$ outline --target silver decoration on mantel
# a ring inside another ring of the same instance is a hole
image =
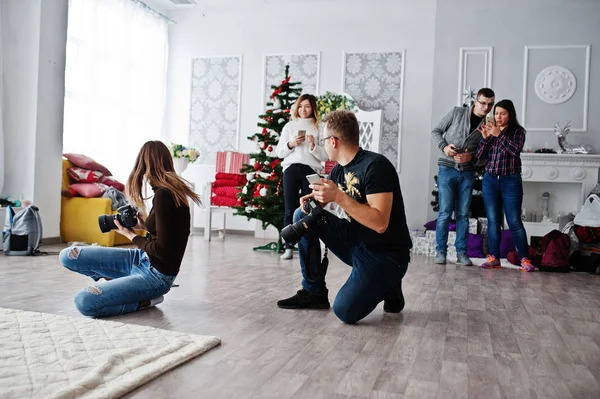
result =
[[[566,142],[566,137],[570,132],[570,121],[568,121],[562,129],[559,122],[557,122],[554,127],[554,131],[558,139],[558,143],[561,149],[558,153],[565,154],[595,154],[596,152],[595,148],[589,144],[570,144]]]
[[[476,98],[477,92],[471,88],[470,84],[466,89],[463,90],[463,106],[469,106],[473,105]]]

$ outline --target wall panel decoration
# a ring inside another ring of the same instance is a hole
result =
[[[301,82],[302,93],[318,94],[319,88],[320,53],[300,53],[298,54],[271,54],[265,55],[264,63],[263,106],[262,110],[264,110],[267,101],[270,101],[270,96],[272,92],[271,85],[279,85],[285,76],[285,66],[290,64],[290,71],[291,81],[296,82]]]
[[[459,56],[458,98],[457,105],[461,105],[465,103],[465,94],[471,91],[475,92],[484,87],[492,88],[493,60],[493,47],[460,47]]]
[[[189,145],[200,151],[200,156],[197,162],[201,164],[214,164],[216,160],[216,151],[237,150],[239,143],[239,133],[241,86],[242,56],[218,56],[193,58],[192,63],[190,122]]]
[[[521,119],[523,126],[529,131],[547,131],[552,132],[557,121],[565,122],[571,120],[571,132],[586,132],[588,127],[588,109],[589,93],[590,59],[591,45],[548,45],[544,46],[524,46],[523,93]]]
[[[353,98],[360,109],[367,111],[382,110],[381,135],[379,148],[381,153],[387,157],[399,172],[401,163],[401,137],[404,82],[404,72],[405,52],[384,52],[380,53],[344,53],[343,84],[342,90]]]

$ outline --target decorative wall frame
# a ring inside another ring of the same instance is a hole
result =
[[[585,69],[583,81],[572,76],[576,81],[576,85],[570,93],[565,93],[565,97],[568,94],[568,98],[563,97],[561,101],[557,101],[553,102],[552,95],[539,97],[539,93],[536,97],[545,103],[552,104],[561,104],[567,101],[579,90],[583,89],[583,97],[582,124],[582,128],[572,128],[570,132],[586,132],[588,127],[589,89],[590,66],[591,60],[591,45],[542,45],[538,46],[524,46],[524,53],[523,86],[522,109],[522,123],[526,130],[531,132],[535,131],[540,132],[544,132],[553,131],[556,120],[549,120],[547,127],[540,127],[528,125],[527,112],[529,77],[530,52],[535,50],[542,51],[572,49],[580,49],[585,51]],[[537,76],[536,81],[544,73],[555,71],[568,71],[565,76],[568,76],[568,73],[573,74],[567,67],[554,65],[543,69]]]
[[[343,73],[342,92],[348,94],[355,100],[358,107],[364,111],[382,110],[380,145],[380,153],[386,156],[400,173],[401,165],[402,121],[403,108],[405,51],[401,52],[361,53],[354,53],[344,52],[343,63]]]
[[[320,77],[320,52],[315,53],[274,54],[265,54],[263,66],[263,81],[262,104],[261,112],[265,110],[266,102],[270,101],[271,85],[279,85],[284,77],[286,63],[290,65],[290,71],[291,81],[296,82],[301,82],[302,93],[318,94]]]
[[[191,75],[190,120],[189,145],[200,151],[198,164],[215,164],[217,151],[237,150],[239,145],[241,100],[242,58],[241,54],[231,56],[213,56],[199,57],[192,59]]]
[[[483,87],[492,88],[493,62],[493,47],[461,47],[459,53],[458,86],[458,96],[457,105],[460,106],[464,103],[464,94],[466,90],[472,90],[469,88],[475,88],[476,91]],[[483,57],[484,64],[483,77],[484,75],[483,82],[471,82],[468,77],[469,67],[469,59],[477,57]]]

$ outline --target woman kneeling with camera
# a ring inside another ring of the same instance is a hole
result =
[[[190,214],[188,199],[200,204],[200,197],[192,190],[187,182],[175,173],[169,149],[161,141],[149,141],[142,146],[126,185],[126,192],[131,203],[141,209],[145,208],[142,188],[147,181],[154,191],[153,206],[145,222],[139,213],[134,217],[127,210],[119,215],[104,215],[99,218],[100,223],[111,226],[119,233],[132,240],[138,248],[127,249],[90,246],[74,246],[62,250],[59,256],[60,261],[66,268],[93,278],[96,282],[80,292],[75,297],[75,305],[83,315],[97,317],[113,316],[133,312],[161,303],[164,295],[169,291],[179,271],[190,231]],[[134,230],[142,230],[149,231],[147,237],[138,236]]]

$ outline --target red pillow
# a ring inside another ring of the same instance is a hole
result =
[[[239,190],[235,187],[225,186],[227,187],[213,187],[213,193],[217,196],[219,196],[233,198],[237,199],[237,193],[241,190]]]
[[[71,185],[71,189],[80,195],[87,198],[101,197],[108,187],[104,184],[100,183],[75,183]]]
[[[102,177],[102,173],[98,171],[90,170],[85,169],[77,167],[72,167],[67,169],[68,175],[76,182],[86,183],[90,183],[97,182]]]
[[[62,155],[70,161],[74,165],[86,169],[94,170],[99,171],[105,176],[112,176],[112,174],[107,168],[100,164],[96,162],[91,158],[87,156],[79,154],[66,153]]]
[[[113,187],[118,190],[124,192],[125,188],[124,184],[121,183],[112,177],[110,176],[104,176],[99,179],[99,182],[109,186]]]
[[[221,180],[217,180],[212,183],[212,186],[215,187],[225,187],[229,186],[232,187],[236,187],[240,185],[240,183],[236,180],[227,179],[223,179]]]

